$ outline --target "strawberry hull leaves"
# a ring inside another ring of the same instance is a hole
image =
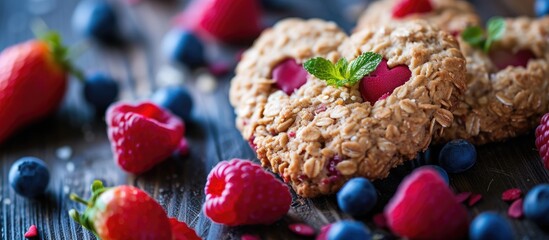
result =
[[[371,52],[366,52],[361,55],[350,63],[344,58],[342,58],[335,64],[325,58],[319,57],[310,59],[304,63],[304,68],[312,75],[324,81],[329,85],[340,87],[345,86],[351,86],[359,82],[366,75],[374,71],[382,60],[382,56],[379,54]]]

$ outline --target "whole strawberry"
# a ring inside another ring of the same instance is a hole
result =
[[[146,239],[172,239],[171,227],[170,223],[163,208],[152,198],[145,192],[137,188],[130,186],[119,186],[111,188],[105,188],[100,181],[94,181],[91,188],[92,194],[89,201],[84,200],[71,193],[70,199],[85,204],[87,207],[86,211],[82,214],[73,209],[69,211],[69,215],[78,223],[95,234],[99,239],[106,240],[124,240],[131,239],[135,240]]]
[[[259,35],[261,31],[261,18],[260,6],[257,0],[194,0],[190,6],[176,19],[176,23],[181,26],[193,30],[206,37],[211,36],[223,42],[237,44],[249,42]]]
[[[395,18],[403,18],[409,15],[414,14],[418,14],[431,12],[433,10],[433,6],[431,2],[431,0],[399,0],[393,8],[392,11],[392,16]]]
[[[180,118],[152,103],[144,102],[137,105],[132,105],[124,103],[118,103],[113,105],[107,110],[106,119],[108,126],[108,135],[114,155],[116,163],[124,170],[131,173],[138,174],[145,172],[166,159],[177,149],[185,130],[183,121]]]
[[[538,150],[539,150],[539,154],[543,162],[546,169],[549,169],[549,117],[549,113],[546,113],[541,119],[540,124],[536,129],[535,133],[536,139],[535,144]]]
[[[286,214],[290,207],[292,199],[288,187],[280,181],[272,174],[265,171],[258,165],[247,160],[234,159],[230,161],[224,161],[215,166],[209,174],[205,189],[206,199],[204,206],[204,213],[215,222],[231,226],[258,224],[272,224]]]
[[[53,113],[58,107],[65,93],[69,72],[77,73],[67,59],[68,51],[62,44],[60,36],[53,32],[49,32],[39,39],[27,41],[7,48],[0,53],[0,117],[0,142],[2,142],[17,130],[31,123],[39,120]]]

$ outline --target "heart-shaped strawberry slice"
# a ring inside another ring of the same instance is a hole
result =
[[[427,13],[432,11],[433,7],[430,0],[402,0],[396,4],[393,8],[392,12],[392,16],[395,18],[402,18],[407,16],[411,14],[420,13]]]
[[[392,93],[394,89],[402,85],[408,81],[411,76],[411,72],[407,66],[401,65],[391,68],[388,67],[386,58],[385,60],[384,58],[375,71],[368,75],[363,78],[360,83],[360,91],[362,96],[364,100],[374,104],[376,101],[388,96]]]
[[[306,70],[299,64],[293,59],[286,59],[280,63],[273,69],[272,73],[272,77],[275,81],[277,87],[282,90],[287,94],[290,95],[297,89],[306,83],[308,74]]]
[[[469,218],[466,210],[456,199],[454,195],[445,182],[435,170],[428,168],[420,168],[404,179],[400,185],[395,195],[390,201],[385,209],[385,214],[388,224],[393,232],[403,237],[414,239],[459,239],[465,236],[468,230]]]
[[[521,66],[522,67],[526,67],[530,59],[534,59],[535,57],[534,53],[529,50],[521,50],[515,53],[513,53],[507,50],[494,50],[489,53],[489,55],[492,61],[496,66],[500,70],[502,70],[509,66],[517,67]]]

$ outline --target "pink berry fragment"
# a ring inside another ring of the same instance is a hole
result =
[[[259,236],[250,234],[245,234],[241,236],[241,240],[261,240],[261,238]]]
[[[475,205],[477,203],[482,199],[482,195],[481,194],[473,193],[469,199],[468,204],[469,207],[471,207]]]
[[[296,223],[298,224],[291,224],[288,226],[291,231],[296,234],[299,235],[308,237],[313,236],[316,234],[315,229],[310,226],[306,224],[300,223]]]
[[[507,190],[502,193],[502,197],[501,197],[503,201],[512,202],[520,198],[522,194],[522,192],[520,189],[516,188],[512,188]]]
[[[177,148],[177,152],[176,153],[181,156],[187,156],[189,153],[189,146],[188,142],[186,138],[182,138]]]
[[[24,235],[25,238],[33,238],[38,236],[38,230],[36,226],[35,225],[31,225],[27,231]]]
[[[523,217],[524,216],[523,207],[523,199],[521,198],[512,203],[508,210],[508,216],[512,218],[518,219]]]
[[[327,224],[329,225],[324,225],[321,229],[319,234],[317,235],[316,240],[327,240],[328,231],[329,231],[332,225],[333,224]]]
[[[472,194],[471,192],[463,192],[458,194],[454,197],[456,197],[456,201],[460,203],[464,203]]]
[[[388,227],[387,223],[387,219],[386,219],[384,214],[383,213],[379,213],[373,216],[373,221],[376,227],[379,228],[383,229]]]
[[[208,67],[209,72],[215,76],[220,77],[218,76],[223,76],[229,73],[231,69],[231,68],[230,64],[223,62],[215,62],[211,64]]]

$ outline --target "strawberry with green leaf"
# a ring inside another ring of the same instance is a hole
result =
[[[95,234],[99,239],[106,240],[122,240],[131,239],[135,240],[146,239],[172,239],[172,226],[163,208],[151,197],[145,192],[140,189],[130,186],[119,186],[111,188],[105,188],[101,182],[96,180],[91,186],[92,194],[90,199],[86,201],[73,194],[70,195],[71,200],[79,202],[87,206],[85,212],[81,214],[73,209],[69,211],[69,215],[78,223]]]
[[[69,51],[62,43],[61,37],[56,32],[48,32],[37,39],[18,44],[5,49],[0,54],[0,117],[0,143],[16,131],[25,126],[51,114],[56,110],[64,96],[69,72],[81,78],[81,73],[75,69],[68,59]]]
[[[349,63],[344,57],[335,64],[326,59],[318,57],[309,60],[304,64],[304,68],[312,75],[322,80],[326,81],[327,85],[339,87],[350,87],[360,82],[360,91],[363,99],[373,104],[377,101],[382,99],[392,93],[394,89],[402,85],[409,80],[411,76],[411,72],[407,66],[401,65],[389,68],[387,61],[379,54],[371,52],[367,52],[362,54],[356,59]]]

